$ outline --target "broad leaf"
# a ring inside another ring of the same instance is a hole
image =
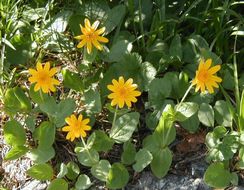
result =
[[[182,121],[180,122],[184,121],[194,115],[198,110],[198,104],[191,102],[184,102],[177,104],[175,107],[175,113],[176,111],[175,119],[178,121]]]
[[[198,112],[198,117],[201,123],[209,127],[213,127],[214,125],[214,111],[211,105],[204,103],[203,102],[200,106],[200,108]]]
[[[97,130],[93,133],[95,133],[95,138],[92,148],[93,148],[98,151],[102,151],[106,152],[110,150],[110,148],[111,150],[114,143],[114,140],[108,137],[106,133],[104,131],[100,130]]]
[[[65,172],[68,179],[73,180],[80,174],[80,171],[79,166],[74,162],[72,161],[68,163],[67,166],[67,172]]]
[[[88,189],[92,184],[89,177],[87,175],[83,174],[79,176],[75,184],[75,188],[78,190],[81,190]]]
[[[109,171],[109,172],[106,184],[107,187],[113,189],[118,189],[122,188],[128,183],[129,179],[129,174],[126,168],[120,163],[114,163]]]
[[[110,161],[104,160],[100,160],[99,163],[95,164],[97,165],[92,166],[91,171],[92,175],[98,179],[102,181],[106,182],[108,177],[109,171],[111,167],[111,166],[109,162]]]
[[[82,165],[90,167],[98,163],[99,161],[99,155],[97,151],[93,149],[86,149],[84,148],[83,150],[77,153],[77,156],[79,161]]]
[[[136,162],[133,166],[133,169],[137,172],[141,172],[144,168],[150,164],[153,158],[152,154],[146,149],[140,149],[136,154],[135,158]]]
[[[4,97],[4,110],[9,114],[15,114],[18,112],[29,112],[31,109],[31,103],[30,101],[25,94],[23,90],[19,87],[13,87],[15,88],[11,88],[7,89],[7,90]]]
[[[5,124],[3,129],[4,133],[4,138],[7,144],[8,144],[12,146],[20,146],[25,144],[26,138],[26,134],[24,129],[19,122],[15,121],[16,120],[12,120],[10,121],[9,121]]]
[[[134,145],[134,144],[129,141],[128,141],[124,143],[123,146],[123,152],[121,156],[121,162],[126,165],[130,165],[131,164],[135,161],[136,149]]]
[[[55,138],[56,130],[55,126],[51,123],[47,121],[43,121],[40,126],[36,129],[35,133],[38,141],[38,148],[41,149],[47,149],[53,145]]]
[[[230,183],[231,177],[231,173],[227,170],[225,168],[223,163],[221,162],[218,162],[211,164],[206,171],[204,175],[204,181],[210,186],[216,188],[223,188],[227,187]]]
[[[100,96],[100,93],[96,90],[91,89],[87,91],[84,94],[84,99],[85,97],[84,103],[86,108],[86,112],[89,116],[89,114],[93,114],[100,113],[102,108]]]
[[[17,159],[25,154],[26,154],[26,153],[28,150],[28,148],[24,146],[16,146],[12,147],[10,151],[6,154],[4,159],[7,160],[13,160]]]
[[[63,70],[62,71],[63,79],[63,83],[65,87],[73,89],[76,91],[82,91],[84,90],[84,86],[83,81],[78,73],[75,73],[70,71],[66,69],[65,69]]]
[[[150,165],[153,173],[156,177],[161,178],[165,176],[169,170],[172,162],[172,154],[169,148],[165,148],[153,153],[153,160],[152,160]]]
[[[137,126],[139,121],[139,113],[135,112],[131,112],[133,113],[129,113],[125,114],[117,119],[115,122],[115,123],[110,132],[110,138],[114,139],[117,143],[122,143],[128,141],[131,137]]]
[[[233,118],[230,112],[229,113],[228,104],[223,100],[218,100],[220,101],[216,101],[214,108],[215,112],[214,111],[215,118],[218,124],[223,126],[228,127],[232,126],[232,120]]]
[[[55,156],[55,151],[53,147],[51,146],[49,147],[48,147],[44,149],[42,147],[42,149],[38,147],[39,148],[33,149],[31,150],[29,154],[28,152],[28,157],[36,163],[45,163],[50,160]]]
[[[68,190],[68,183],[63,179],[54,179],[49,185],[47,188],[47,190]]]
[[[31,167],[31,168],[27,170],[26,174],[27,173],[28,176],[29,174],[29,176],[38,180],[51,180],[53,176],[53,171],[52,167],[48,164],[38,164]]]
[[[175,140],[176,132],[174,125],[173,126],[175,119],[175,113],[171,105],[167,105],[164,110],[159,122],[158,126],[156,128],[153,134],[154,136],[161,145],[162,147],[167,146]]]

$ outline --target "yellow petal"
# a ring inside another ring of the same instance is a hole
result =
[[[96,40],[93,40],[92,43],[97,49],[102,50],[103,48],[101,44]]]
[[[211,67],[212,61],[212,59],[207,59],[207,61],[205,63],[205,69],[207,70]]]
[[[91,130],[91,126],[85,125],[81,128],[83,128],[83,130],[87,131]]]
[[[70,126],[66,126],[62,128],[62,132],[63,131],[67,132],[70,131]]]
[[[47,72],[49,72],[50,68],[50,62],[46,62],[44,66],[44,70]]]
[[[124,106],[124,101],[121,100],[117,103],[119,103],[119,108],[123,108]]]
[[[84,137],[86,137],[86,132],[82,130],[81,132],[81,136]]]
[[[105,31],[105,27],[103,27],[101,28],[97,30],[96,30],[95,34],[100,35],[104,33]]]
[[[43,69],[42,65],[39,61],[36,66],[37,67],[37,71],[42,71]]]
[[[80,43],[79,41],[79,45],[78,43],[77,48],[82,48],[87,42],[87,41],[83,39]]]
[[[49,76],[51,77],[57,73],[57,69],[58,68],[54,67],[49,71]]]
[[[29,68],[31,69],[28,69],[29,73],[32,75],[36,75],[37,73],[37,71],[33,69]]]
[[[79,121],[81,122],[83,118],[82,114],[80,114],[78,118]]]
[[[119,78],[119,85],[124,85],[124,79],[121,75]]]
[[[214,74],[220,70],[221,68],[221,66],[219,65],[215,65],[217,66],[214,66],[208,70],[209,74]]]
[[[89,55],[92,51],[92,46],[91,42],[87,42],[87,51]]]
[[[95,21],[92,25],[92,27],[95,31],[96,30],[100,23],[99,21]]]
[[[35,92],[39,90],[40,88],[40,86],[38,82],[37,84],[35,84],[34,90]]]
[[[215,81],[216,82],[220,82],[218,83],[222,82],[222,79],[220,77],[212,75],[210,78],[210,79]]]
[[[134,79],[130,78],[125,82],[125,85],[131,86],[133,82],[133,80]]]
[[[127,101],[125,101],[127,106],[130,108],[132,106],[131,101],[125,100]]]
[[[29,82],[34,83],[38,81],[37,78],[32,76],[33,77],[29,77],[28,80]]]
[[[84,119],[83,121],[83,125],[87,125],[90,121],[90,119],[86,118],[88,119]]]
[[[102,36],[97,36],[97,40],[104,43],[108,43],[110,41],[108,39]]]
[[[87,18],[84,20],[85,24],[85,28],[90,28],[91,26],[90,22]]]
[[[81,35],[73,37],[78,40],[81,40],[85,38],[85,35]]]

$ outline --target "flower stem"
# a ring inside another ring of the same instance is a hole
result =
[[[81,137],[82,143],[84,147],[87,152],[90,159],[94,162],[95,162],[95,161],[91,155],[88,147],[82,136]]]
[[[116,118],[117,117],[118,105],[116,105],[116,109],[114,115],[114,116],[112,124],[112,128],[115,124]]]
[[[194,84],[191,84],[186,91],[179,104],[180,105],[185,99],[191,89],[193,85]]]
[[[41,88],[39,91],[40,96],[42,101],[44,101],[44,99],[43,94]]]

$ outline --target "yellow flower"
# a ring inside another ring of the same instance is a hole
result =
[[[210,93],[214,93],[214,89],[213,87],[217,88],[220,86],[216,83],[220,83],[222,80],[221,78],[215,75],[214,74],[220,70],[221,66],[219,65],[218,65],[211,67],[212,61],[212,59],[207,59],[205,63],[204,64],[204,60],[201,60],[197,71],[196,70],[196,75],[192,82],[192,85],[196,85],[196,90],[195,88],[196,93],[200,88],[201,92],[205,92],[206,87],[208,91]]]
[[[39,61],[36,66],[36,69],[38,70],[32,69],[27,70],[29,71],[29,72],[32,76],[27,79],[32,83],[36,83],[34,89],[34,91],[38,91],[40,89],[45,93],[47,93],[51,91],[53,92],[56,90],[54,86],[55,85],[59,85],[60,83],[59,81],[52,77],[57,73],[57,68],[53,67],[55,68],[50,69],[50,63],[48,62],[46,62],[43,68],[42,65]]]
[[[133,84],[133,79],[129,78],[125,83],[124,77],[120,76],[118,81],[114,79],[112,81],[113,85],[107,85],[107,88],[113,92],[107,96],[109,97],[107,98],[112,99],[111,104],[112,106],[117,105],[121,108],[124,107],[125,102],[127,106],[130,107],[132,106],[131,102],[135,102],[137,101],[136,97],[141,95],[141,93],[140,91],[136,91],[137,85],[135,84]]]
[[[85,19],[85,26],[84,28],[81,24],[80,26],[82,34],[73,38],[77,39],[82,41],[77,45],[77,48],[81,48],[86,45],[87,51],[89,55],[92,51],[92,46],[94,45],[97,49],[102,50],[103,48],[103,46],[98,42],[106,43],[109,41],[108,39],[102,36],[99,35],[102,35],[105,31],[105,27],[103,27],[97,30],[98,24],[99,26],[99,21],[95,21],[91,26],[89,19]]]
[[[84,137],[86,137],[87,136],[86,131],[87,131],[91,130],[91,126],[87,125],[90,121],[90,119],[84,119],[83,121],[83,116],[81,115],[79,115],[78,120],[74,114],[73,114],[69,117],[65,118],[65,122],[69,125],[62,128],[62,131],[68,132],[66,139],[69,140],[69,138],[72,142],[75,138]]]

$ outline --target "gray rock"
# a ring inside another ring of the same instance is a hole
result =
[[[47,183],[38,181],[39,180],[33,180],[28,182],[22,187],[19,188],[22,190],[45,190],[47,187]]]

